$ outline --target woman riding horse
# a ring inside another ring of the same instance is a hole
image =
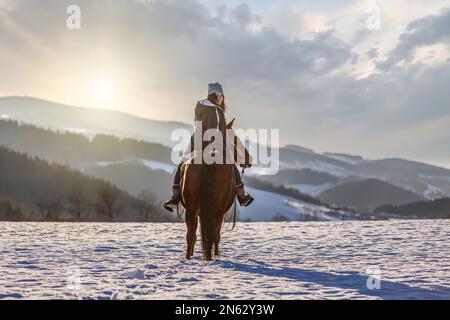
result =
[[[220,131],[223,137],[226,137],[226,125],[225,114],[226,108],[225,99],[222,86],[217,82],[208,84],[208,94],[207,99],[199,100],[196,105],[195,110],[195,121],[201,121],[202,125],[202,134],[209,129],[216,129]],[[172,190],[172,197],[164,203],[163,207],[167,210],[171,212],[175,209],[180,200],[180,178],[182,161],[178,166],[175,175]],[[254,199],[252,196],[245,192],[243,182],[236,164],[234,162],[234,172],[236,184],[235,188],[237,197],[240,205],[244,207],[250,205]],[[193,140],[191,137],[191,143]]]

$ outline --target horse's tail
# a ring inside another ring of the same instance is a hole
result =
[[[213,246],[216,240],[216,221],[217,217],[214,211],[214,204],[213,200],[214,194],[213,190],[216,190],[214,175],[213,173],[215,165],[201,164],[200,176],[199,205],[200,210],[199,214],[200,220],[201,235],[203,255],[206,260],[211,260]]]

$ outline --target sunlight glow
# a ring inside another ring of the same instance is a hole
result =
[[[116,104],[117,100],[117,85],[114,80],[110,77],[98,77],[90,81],[89,88],[89,95],[93,106],[101,108],[114,108]]]

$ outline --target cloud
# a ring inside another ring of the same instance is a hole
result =
[[[372,48],[370,49],[366,52],[366,56],[370,59],[374,59],[374,58],[378,57],[378,49],[376,48]]]
[[[385,60],[377,63],[378,68],[386,71],[391,69],[401,62],[408,63],[413,60],[416,49],[421,47],[433,45],[439,43],[444,43],[448,45],[450,42],[450,9],[448,8],[442,10],[440,14],[436,15],[431,15],[415,20],[408,25],[404,33],[402,33],[399,39],[399,44],[388,54],[388,58]]]
[[[29,90],[42,97],[74,104],[89,104],[82,84],[89,83],[91,75],[101,72],[114,75],[123,96],[119,103],[121,110],[145,116],[190,122],[195,100],[204,96],[207,82],[218,81],[223,84],[230,108],[230,117],[237,116],[237,125],[244,127],[280,128],[282,143],[295,143],[322,150],[356,153],[371,157],[391,156],[414,157],[434,161],[443,157],[450,158],[450,148],[444,148],[443,137],[450,139],[449,134],[442,130],[442,119],[448,119],[450,72],[449,62],[423,64],[414,60],[416,48],[448,42],[448,9],[424,17],[418,16],[403,27],[401,36],[390,31],[396,11],[383,10],[383,34],[360,29],[364,24],[365,6],[341,8],[339,14],[329,11],[324,15],[299,8],[289,13],[289,7],[271,6],[255,11],[252,5],[239,3],[233,6],[219,0],[208,6],[196,0],[111,1],[103,0],[18,0],[6,2],[0,0],[0,27],[0,68],[11,76],[0,80],[0,92],[18,92]],[[65,28],[65,7],[77,3],[82,9],[82,30],[73,33]],[[374,37],[383,39],[384,35],[398,38],[390,50]],[[387,60],[378,63],[379,69],[364,72],[364,76],[355,76],[360,70],[383,58]]]

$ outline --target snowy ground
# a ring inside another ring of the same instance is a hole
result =
[[[292,222],[286,223],[239,223],[232,232],[227,224],[222,235],[222,257],[210,263],[199,260],[200,249],[197,245],[195,258],[189,262],[184,259],[185,231],[183,224],[124,223],[105,224],[83,223],[0,223],[0,298],[127,299],[201,299],[205,298],[282,299],[427,299],[435,298],[450,299],[450,220],[411,220],[401,221]],[[378,278],[378,269],[381,280],[379,290],[376,279],[369,277],[368,272]]]

